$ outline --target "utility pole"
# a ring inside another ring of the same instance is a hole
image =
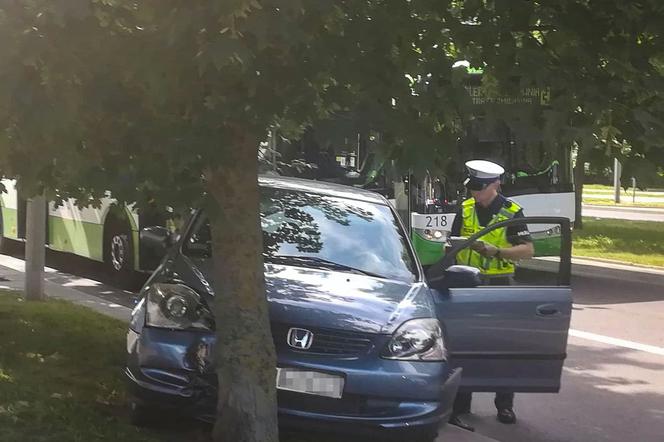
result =
[[[27,209],[26,249],[25,280],[25,299],[30,300],[38,301],[45,299],[44,286],[44,276],[45,254],[46,220],[47,218],[45,197],[41,195],[32,198],[28,200]]]
[[[270,129],[268,144],[268,149],[271,156],[273,171],[277,172],[277,139],[276,130],[274,127]]]
[[[618,158],[614,158],[614,202],[618,204],[620,201],[620,192],[621,188],[620,184],[621,184],[620,180],[621,172],[621,165]]]
[[[634,177],[631,178],[632,183],[633,193],[633,203],[637,202],[636,201],[635,199],[636,197],[636,178]]]

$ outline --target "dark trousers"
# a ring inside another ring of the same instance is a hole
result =
[[[457,393],[453,407],[453,414],[457,415],[470,413],[471,409],[472,393],[468,392],[464,392],[462,393]],[[496,394],[494,402],[497,410],[508,408],[512,410],[514,402],[514,392],[502,392]],[[501,277],[497,278],[493,278],[484,283],[488,285],[495,285],[499,286],[508,285],[512,285],[512,281],[511,277]]]
[[[457,393],[453,407],[453,414],[458,415],[467,414],[471,412],[472,393],[468,392],[464,392],[462,393]],[[507,408],[512,409],[514,401],[514,393],[496,393],[494,404],[498,410]]]

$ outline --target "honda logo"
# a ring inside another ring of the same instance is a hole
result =
[[[288,345],[294,348],[302,350],[307,350],[312,346],[314,336],[312,332],[308,330],[299,328],[290,328],[288,332],[287,339]]]

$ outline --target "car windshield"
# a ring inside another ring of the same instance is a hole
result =
[[[416,280],[416,266],[402,229],[389,207],[384,205],[312,193],[274,188],[262,188],[260,206],[263,233],[264,259],[269,262],[318,267],[367,274],[386,278],[412,281]],[[195,256],[209,256],[210,244],[209,226],[205,217],[200,217],[184,244],[184,253]]]

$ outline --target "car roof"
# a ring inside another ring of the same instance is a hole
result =
[[[387,200],[378,193],[355,187],[321,181],[278,176],[274,176],[260,175],[258,184],[262,187],[276,188],[310,193],[356,200],[384,205],[388,204]]]

